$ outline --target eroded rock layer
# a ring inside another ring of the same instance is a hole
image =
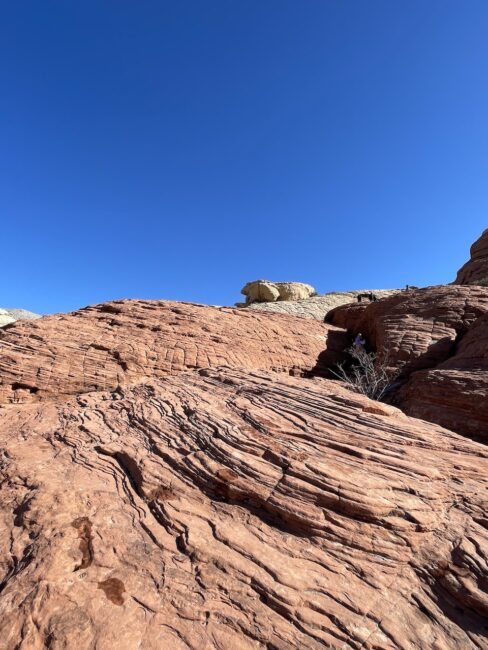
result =
[[[488,443],[488,313],[474,322],[459,342],[450,358],[432,369],[413,373],[398,397],[398,402],[405,411],[411,415],[433,421],[478,440]]]
[[[353,394],[324,379],[309,380],[241,370],[223,369],[188,373],[67,399],[1,407],[0,412],[1,482],[0,489],[0,636],[4,650],[55,648],[112,650],[155,649],[256,649],[353,648],[361,649],[424,648],[453,649],[487,648],[488,623],[488,448]]]
[[[470,253],[470,259],[458,272],[455,282],[457,284],[476,284],[483,281],[488,286],[488,229],[486,229],[475,243],[471,246]]]
[[[332,310],[328,316],[328,321],[336,326],[347,329],[355,333],[360,332],[365,335],[370,345],[378,351],[381,356],[387,356],[391,367],[405,367],[409,371],[432,367],[447,360],[452,354],[457,339],[463,336],[478,317],[488,312],[488,287],[446,285],[402,292],[375,303],[345,305]]]
[[[391,399],[410,415],[423,418],[479,440],[488,441],[488,287],[448,285],[405,292],[370,305],[347,305],[332,311],[329,315],[330,322],[356,333],[363,332],[371,346],[377,350],[380,358],[386,358],[391,368],[402,369],[402,380],[408,382]]]
[[[145,377],[162,376],[188,370],[222,365],[280,371],[298,374],[310,371],[317,366],[319,356],[324,367],[340,360],[345,343],[344,334],[335,328],[316,322],[308,323],[299,318],[184,303],[161,301],[124,300],[91,306],[72,313],[49,316],[36,321],[16,323],[0,333],[0,403],[99,390],[111,390],[120,384],[136,381]]]
[[[285,314],[323,321],[330,310],[341,305],[352,303],[357,303],[357,296],[361,294],[373,294],[378,300],[387,297],[399,292],[396,290],[371,290],[362,290],[343,292],[332,292],[311,297],[303,300],[287,301],[265,302],[256,302],[247,306],[247,309],[254,310]]]

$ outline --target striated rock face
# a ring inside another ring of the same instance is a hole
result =
[[[310,285],[298,282],[272,282],[265,280],[258,280],[247,283],[240,292],[246,297],[246,305],[258,302],[291,301],[304,300],[316,294],[316,290]]]
[[[488,352],[487,318],[488,308],[488,287],[450,285],[405,292],[371,305],[355,305],[340,307],[330,313],[328,319],[337,326],[345,327],[355,333],[361,331],[381,356],[387,356],[391,367],[403,367],[403,377],[409,381],[393,399],[395,403],[409,414],[435,422],[476,439],[488,440],[487,388]]]
[[[308,323],[299,318],[239,310],[165,301],[125,300],[91,306],[72,313],[45,317],[38,321],[17,323],[0,333],[0,403],[11,402],[99,390],[113,390],[120,384],[132,382],[148,377],[156,377],[194,369],[224,365],[252,369],[267,369],[295,374],[301,374],[333,364],[341,358],[345,343],[345,334],[333,327],[316,322]]]
[[[35,321],[15,323],[0,333],[0,642],[1,649],[151,650],[355,648],[359,650],[488,648],[488,448],[433,424],[407,417],[397,409],[348,392],[336,381],[289,376],[321,371],[338,360],[348,335],[337,327],[292,316],[170,302],[117,301]],[[438,385],[472,379],[474,362],[485,375],[488,288],[450,286],[451,298],[436,287],[385,301],[335,312],[334,320],[356,319],[370,325],[377,342],[394,341],[395,321],[409,324],[398,344],[409,360],[422,358],[429,333],[435,346],[445,333],[458,335],[449,355],[433,372],[445,372]]]
[[[481,236],[471,247],[470,254],[470,259],[458,272],[455,282],[455,284],[476,284],[483,280],[488,285],[488,229],[486,229]]]
[[[280,313],[323,321],[330,310],[341,305],[351,303],[356,303],[358,294],[367,293],[372,293],[379,299],[385,298],[398,293],[398,290],[355,290],[347,292],[335,292],[314,296],[303,300],[289,301],[265,302],[256,302],[248,305],[248,309],[276,313]]]
[[[488,443],[488,312],[474,322],[455,348],[454,355],[433,369],[413,373],[399,395],[398,402],[405,411],[411,415],[429,420],[468,435],[473,438]]]
[[[20,309],[12,309],[0,308],[0,328],[12,323],[18,320],[31,320],[35,319],[40,318],[40,315],[34,313],[26,310]]]
[[[0,409],[1,480],[0,485],[0,636],[3,648],[74,648],[78,650],[189,649],[258,649],[351,648],[371,650],[399,648],[486,649],[488,629],[488,449],[439,427],[408,418],[395,409],[346,392],[336,381],[299,379],[260,371],[220,369],[186,373],[68,399],[6,406]]]
[[[475,286],[471,287],[447,285],[402,292],[375,303],[345,305],[331,311],[327,318],[329,323],[349,330],[354,333],[361,332],[365,335],[369,343],[382,355],[387,355],[391,366],[396,367],[406,366],[406,371],[429,368],[442,362],[451,356],[456,339],[466,333],[470,325],[480,316],[488,311],[488,288]]]

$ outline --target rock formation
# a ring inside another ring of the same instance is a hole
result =
[[[188,370],[226,365],[251,369],[266,369],[294,374],[304,374],[314,369],[319,359],[324,368],[340,360],[345,344],[345,333],[334,327],[293,317],[175,302],[125,300],[91,306],[72,313],[48,316],[37,321],[16,323],[0,334],[0,403],[42,398],[48,396],[75,394],[96,390],[113,390],[120,384],[138,381],[148,377],[158,377]]]
[[[328,321],[353,333],[363,333],[372,347],[394,368],[403,368],[403,380],[408,382],[393,399],[408,413],[433,421],[475,438],[488,440],[487,394],[488,340],[486,333],[486,317],[482,316],[488,313],[488,287],[448,285],[403,292],[376,303],[347,305],[330,311]]]
[[[41,319],[15,322],[0,331],[0,640],[1,650],[134,650],[260,650],[346,649],[367,650],[488,650],[488,446],[456,434],[450,428],[488,443],[488,287],[451,285],[395,293],[377,302],[341,305],[327,314],[327,323],[297,313],[296,305],[319,300],[282,301],[241,310],[163,301],[115,301]],[[394,407],[351,393],[339,382],[322,378],[342,357],[352,334],[361,331],[390,366],[403,372],[393,397],[407,412],[439,424],[413,418]],[[277,306],[293,306],[292,313],[268,313]]]
[[[298,282],[272,282],[265,280],[258,280],[247,283],[240,292],[246,297],[246,305],[258,302],[291,301],[303,300],[315,295],[316,293],[315,289],[310,285]]]
[[[488,287],[488,229],[486,229],[478,240],[471,246],[470,255],[470,259],[458,272],[455,282],[455,284],[466,284],[470,285],[483,283]]]
[[[400,392],[397,401],[405,411],[411,415],[441,424],[455,431],[461,432],[475,439],[488,443],[488,312],[474,321],[454,348],[452,355],[445,361],[431,369],[413,373]]]
[[[367,650],[401,648],[478,649],[487,647],[488,449],[439,427],[409,418],[395,409],[349,393],[336,382],[296,378],[259,371],[227,368],[184,373],[107,391],[0,408],[1,483],[0,488],[0,636],[3,648],[74,648],[78,650],[183,649],[256,649],[353,648]]]
[[[39,315],[29,311],[21,309],[6,309],[0,308],[0,328],[12,323],[18,320],[31,320],[36,319],[41,317]]]
[[[267,302],[254,302],[248,306],[249,309],[276,313],[281,313],[311,319],[315,319],[323,322],[328,312],[338,306],[345,304],[357,302],[357,296],[362,293],[373,293],[379,300],[399,292],[396,290],[383,290],[357,290],[345,292],[333,292],[324,294],[320,294],[303,300]]]

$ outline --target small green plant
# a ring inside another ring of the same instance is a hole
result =
[[[347,388],[353,391],[364,395],[372,399],[379,401],[384,397],[391,387],[395,379],[398,377],[399,371],[392,369],[388,366],[388,355],[378,359],[376,354],[372,352],[368,352],[361,346],[353,346],[347,349],[349,357],[349,361],[337,365],[337,371],[331,371],[335,376],[346,384]]]
[[[487,287],[488,285],[488,277],[487,277],[479,280],[474,283],[475,284],[479,286],[482,286]]]

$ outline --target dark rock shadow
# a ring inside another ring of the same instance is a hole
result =
[[[348,357],[346,350],[349,348],[352,342],[352,335],[346,331],[337,331],[333,330],[328,333],[326,341],[326,347],[319,355],[315,365],[308,376],[319,376],[327,378],[335,378],[335,375],[330,371],[336,368],[337,364],[346,362]]]

